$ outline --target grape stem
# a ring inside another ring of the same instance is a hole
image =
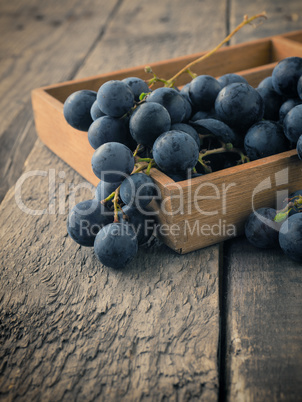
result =
[[[274,219],[275,221],[280,222],[286,219],[289,213],[292,209],[293,208],[298,207],[296,208],[301,209],[302,207],[302,196],[300,195],[299,195],[292,198],[288,199],[289,201],[287,205],[283,208],[280,210],[278,210]],[[297,198],[293,201],[291,201],[295,198]]]
[[[240,149],[236,148],[233,147],[232,144],[223,144],[222,142],[223,146],[222,147],[214,149],[204,151],[199,153],[199,162],[203,165],[204,163],[203,158],[210,155],[215,154],[222,153],[226,153],[231,152],[239,154],[241,163],[244,163],[249,162],[249,158],[245,155],[244,155]]]
[[[165,85],[169,87],[172,87],[177,78],[184,73],[188,73],[192,76],[191,68],[205,59],[209,57],[214,53],[226,43],[243,27],[248,24],[249,24],[256,19],[261,18],[267,18],[266,13],[264,10],[263,12],[255,15],[249,18],[245,15],[242,22],[221,42],[214,48],[210,51],[208,52],[204,55],[188,64],[176,74],[171,78],[169,79]]]
[[[120,186],[115,190],[114,195],[113,203],[114,207],[114,223],[115,223],[119,222],[118,215],[118,213],[121,209],[119,205],[118,201]]]

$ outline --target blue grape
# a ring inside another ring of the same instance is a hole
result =
[[[234,73],[228,73],[219,77],[217,80],[220,83],[221,89],[227,85],[228,85],[232,83],[240,82],[248,84],[248,81],[242,76],[238,74]]]
[[[129,148],[123,144],[115,142],[109,142],[100,146],[94,153],[92,157],[92,168],[95,175],[100,179],[111,183],[121,181],[133,171],[134,166],[135,162],[133,154]]]
[[[110,142],[119,142],[127,145],[130,139],[130,135],[129,130],[124,119],[119,119],[112,117],[108,116],[104,116],[97,119],[93,122],[89,128],[88,133],[88,139],[91,146],[96,149],[105,143]]]
[[[143,173],[134,173],[125,179],[122,183],[120,189],[120,197],[124,203],[130,206],[134,206],[139,209],[145,208],[151,201],[156,194],[156,187],[151,177]]]
[[[153,218],[146,213],[145,215],[133,206],[124,205],[121,210],[118,214],[118,218],[120,222],[127,222],[131,226],[134,231],[136,235],[139,246],[148,242],[153,234],[154,228],[155,223]]]
[[[267,120],[279,121],[279,111],[281,106],[283,102],[283,96],[279,94],[273,89],[271,89],[267,87],[259,87],[261,88],[257,88],[258,93],[260,94],[263,100],[264,104],[264,113],[263,118]]]
[[[190,135],[196,142],[198,146],[199,149],[200,147],[200,140],[199,135],[197,132],[191,125],[183,123],[176,123],[171,125],[171,130],[183,131]]]
[[[97,100],[95,100],[91,107],[90,112],[91,116],[93,121],[100,117],[105,116],[105,112],[104,114],[100,109],[98,105]]]
[[[302,262],[302,213],[298,213],[291,216],[285,221],[282,224],[279,234],[279,243],[281,248],[286,255],[293,260],[298,262]]]
[[[102,112],[109,116],[118,118],[124,115],[129,112],[134,105],[134,97],[133,93],[128,85],[121,81],[117,80],[111,80],[104,83],[99,89],[97,93],[97,102],[99,107]]]
[[[212,134],[225,143],[230,143],[237,147],[241,142],[241,137],[237,134],[226,124],[221,121],[210,118],[198,120],[190,123],[200,134],[210,133]]]
[[[302,74],[298,80],[297,85],[297,92],[300,99],[302,100]]]
[[[68,233],[73,240],[82,246],[93,247],[95,238],[99,230],[104,226],[112,222],[113,218],[112,213],[103,205],[95,199],[91,200],[88,200],[78,203],[70,212],[67,219],[67,229]]]
[[[132,227],[128,224],[123,222],[123,223],[117,222],[119,223],[112,223],[102,228],[98,233],[95,239],[94,248],[95,253],[100,262],[106,266],[115,269],[121,269],[131,262],[137,253],[138,249],[138,243],[136,235]]]
[[[244,141],[244,145],[245,151],[250,160],[254,160],[269,156],[283,152],[289,149],[288,142],[284,134],[282,126],[278,123],[272,121],[264,120],[254,124],[247,132]]]
[[[213,118],[218,119],[214,108],[208,111],[198,111],[192,115],[191,119],[190,120],[191,122],[203,119]]]
[[[156,89],[146,97],[146,102],[155,102],[160,104],[165,107],[169,114],[171,119],[171,124],[176,123],[183,121],[186,115],[186,106],[185,101],[182,95],[174,89],[172,88],[161,87]]]
[[[228,85],[221,90],[218,95],[215,102],[215,110],[218,117],[232,128],[239,132],[241,130],[243,135],[250,126],[263,118],[264,110],[264,103],[259,93],[253,87],[248,84],[240,83],[234,83]]]
[[[188,169],[192,169],[197,163],[199,155],[199,148],[194,139],[188,134],[182,131],[171,130],[161,135],[155,142],[153,148],[153,156],[156,164],[163,172],[170,173],[184,172]]]
[[[279,110],[279,123],[282,124],[287,113],[294,107],[300,104],[302,104],[302,100],[301,100],[297,98],[293,99],[289,99],[285,101],[284,101]]]
[[[262,88],[268,88],[274,90],[273,84],[272,81],[272,76],[267,76],[269,77],[264,78],[258,85],[257,89]]]
[[[171,126],[171,119],[169,114],[166,108],[160,104],[155,102],[147,102],[138,106],[133,113],[130,118],[129,126],[131,135],[137,143],[143,145],[151,147],[156,139],[164,132],[169,130]]]
[[[251,213],[247,219],[245,223],[245,234],[247,239],[253,246],[264,249],[269,248],[274,248],[279,246],[278,238],[279,234],[280,224],[274,221],[276,214],[276,210],[272,208],[264,207],[256,210]]]
[[[297,142],[296,148],[299,159],[302,160],[302,134],[301,134]]]
[[[78,130],[83,131],[88,131],[89,127],[93,121],[90,112],[92,106],[96,99],[97,94],[95,91],[87,90],[80,90],[73,93],[65,100],[63,108],[63,112],[65,119],[69,125]]]
[[[135,101],[137,102],[140,100],[139,98],[142,93],[147,93],[151,92],[151,89],[149,88],[147,83],[143,80],[137,77],[128,77],[124,79],[121,81],[128,85],[133,93]]]
[[[221,85],[214,77],[207,75],[200,75],[193,79],[190,84],[189,89],[189,95],[194,108],[195,107],[198,110],[205,110],[207,111],[212,109],[214,105],[215,100],[218,94],[221,89]]]
[[[287,57],[280,61],[274,68],[272,74],[272,80],[274,88],[278,93],[285,96],[289,98],[294,98],[298,97],[297,88],[297,84],[299,79],[302,74],[302,57]]]
[[[284,132],[286,136],[292,143],[296,144],[299,138],[302,133],[302,104],[301,104],[292,108],[286,115],[283,122]]]

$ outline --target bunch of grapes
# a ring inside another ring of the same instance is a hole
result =
[[[145,69],[154,76],[147,82],[137,77],[130,77],[123,80],[111,80],[103,84],[97,91],[81,90],[70,95],[64,103],[64,115],[67,122],[78,130],[87,131],[89,143],[95,150],[92,159],[92,168],[95,175],[100,179],[95,198],[78,204],[70,212],[67,224],[69,235],[78,243],[84,246],[93,246],[97,256],[104,265],[115,268],[123,267],[135,256],[139,245],[148,242],[153,232],[147,212],[148,205],[159,193],[149,174],[152,167],[156,167],[176,181],[180,181],[289,150],[296,146],[299,157],[302,158],[302,57],[289,57],[278,63],[270,76],[263,80],[255,89],[242,77],[236,74],[226,74],[217,79],[208,75],[194,76],[190,83],[178,90],[174,82],[157,77],[150,68]],[[153,90],[153,85],[159,81],[166,85]],[[270,211],[267,219],[272,219]]]

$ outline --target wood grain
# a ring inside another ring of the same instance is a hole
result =
[[[10,190],[1,205],[1,224],[0,298],[1,302],[0,395],[6,400],[86,400],[124,401],[153,400],[217,400],[218,382],[217,354],[219,331],[218,286],[218,247],[191,253],[189,258],[180,257],[165,246],[157,242],[152,247],[141,249],[136,259],[123,271],[113,271],[101,265],[90,248],[77,246],[66,234],[66,213],[72,204],[74,191],[68,191],[71,187],[81,189],[76,192],[75,201],[90,198],[94,188],[38,141],[28,159],[25,173],[36,172],[34,176],[22,176],[25,183],[17,182],[18,191]],[[42,215],[30,215],[24,212],[26,207],[31,210],[49,209]]]

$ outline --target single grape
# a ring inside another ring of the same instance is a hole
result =
[[[137,77],[128,77],[122,80],[122,82],[123,82],[129,86],[134,95],[134,98],[137,103],[140,99],[139,98],[142,93],[147,93],[151,92],[151,89],[149,88],[147,83],[143,80]]]
[[[193,79],[190,84],[189,89],[189,95],[194,108],[198,110],[205,110],[207,111],[212,109],[214,105],[215,100],[218,94],[221,89],[221,85],[214,77],[207,75],[200,75]]]
[[[115,142],[109,142],[100,146],[94,153],[92,157],[92,168],[95,175],[100,179],[111,183],[121,181],[133,171],[134,166],[135,162],[133,154],[129,148],[123,144]]]
[[[261,96],[263,100],[264,104],[264,113],[263,118],[267,120],[279,121],[279,111],[284,99],[282,95],[278,94],[274,89],[271,89],[267,87],[261,87],[256,89]]]
[[[88,132],[88,139],[91,146],[96,149],[105,143],[110,142],[119,142],[128,145],[130,135],[129,130],[124,119],[118,119],[113,117],[107,116],[102,116],[94,121],[90,126]]]
[[[267,88],[273,90],[274,90],[272,79],[272,76],[269,76],[265,78],[261,81],[260,82],[257,87],[257,89],[262,88]]]
[[[169,114],[171,119],[171,124],[176,123],[183,121],[186,115],[186,106],[185,101],[182,95],[174,89],[172,88],[161,87],[156,89],[146,97],[146,102],[155,102],[160,104],[165,107]]]
[[[302,133],[302,104],[301,104],[292,108],[286,115],[283,122],[284,132],[286,136],[292,143],[296,144],[298,140]]]
[[[198,161],[199,153],[199,148],[194,139],[188,134],[182,131],[171,130],[161,135],[155,142],[153,148],[153,155],[155,162],[160,169],[164,172],[170,173],[183,172],[194,167]]]
[[[289,99],[285,101],[284,101],[279,110],[279,123],[282,124],[287,113],[294,107],[300,104],[302,104],[302,100],[301,100],[297,98],[293,99]]]
[[[300,99],[302,100],[302,74],[298,80],[297,85],[297,92]]]
[[[151,147],[156,139],[164,132],[169,130],[171,126],[171,119],[169,114],[166,108],[160,104],[155,102],[147,102],[138,106],[133,113],[130,118],[129,126],[131,135],[138,144],[145,145]]]
[[[298,213],[291,216],[285,221],[283,223],[280,229],[279,236],[279,243],[281,248],[286,255],[293,260],[298,262],[302,262],[302,213]]]
[[[198,120],[190,123],[197,130],[199,134],[206,134],[210,133],[212,134],[225,143],[230,143],[235,146],[239,145],[241,142],[241,137],[235,132],[226,124],[221,121],[210,118]]]
[[[143,173],[134,173],[125,179],[122,183],[120,189],[120,197],[124,203],[130,206],[134,206],[139,209],[145,208],[151,201],[157,192],[156,186],[151,177]]]
[[[272,74],[272,80],[274,88],[278,93],[285,96],[289,98],[294,98],[298,97],[297,86],[298,81],[302,73],[302,57],[287,57],[280,61],[274,68]]]
[[[89,127],[93,121],[90,112],[92,106],[96,99],[97,94],[95,91],[87,90],[80,90],[75,92],[68,96],[64,103],[63,109],[63,113],[66,120],[69,125],[78,130],[83,131],[88,131]]]
[[[103,205],[95,199],[83,201],[74,206],[70,212],[67,219],[67,230],[69,235],[74,241],[83,246],[92,247],[94,243],[95,238],[97,234],[102,227],[112,222],[113,218],[112,212],[110,211]]]
[[[97,93],[97,102],[99,107],[102,112],[109,116],[118,118],[121,117],[131,110],[134,105],[134,97],[133,93],[128,85],[121,81],[117,80],[111,80],[104,83],[99,89]]]
[[[248,84],[242,83],[234,83],[228,85],[221,90],[218,95],[215,102],[215,110],[218,117],[232,128],[239,132],[241,131],[243,135],[251,125],[262,119],[264,112],[264,103],[262,98],[258,92],[253,87]]]
[[[153,217],[146,212],[144,213],[141,212],[133,206],[131,207],[126,205],[122,207],[122,210],[118,214],[118,218],[120,222],[127,222],[131,226],[137,237],[138,243],[139,246],[148,242],[152,235],[154,230],[154,225],[155,223]]]
[[[264,207],[256,210],[251,213],[247,219],[245,225],[245,234],[249,242],[254,246],[260,248],[271,248],[278,247],[279,244],[278,239],[280,224],[274,221],[276,214],[276,210],[272,208]]]
[[[296,148],[299,159],[302,160],[302,134],[301,134],[297,142]]]
[[[91,107],[90,112],[91,116],[93,121],[100,117],[105,116],[105,112],[104,114],[100,109],[98,105],[97,100],[95,100]]]
[[[171,129],[172,130],[183,131],[190,135],[196,142],[199,148],[200,148],[200,140],[199,135],[195,129],[190,125],[185,123],[175,123],[177,124],[172,124]]]
[[[227,85],[231,84],[232,83],[240,82],[248,84],[248,81],[242,76],[238,74],[234,73],[227,73],[229,74],[225,74],[219,77],[217,80],[220,84],[221,85],[221,89]]]
[[[106,266],[115,269],[121,269],[131,262],[137,253],[138,249],[138,244],[137,237],[132,227],[126,223],[112,223],[102,228],[98,233],[95,239],[94,248],[95,253],[100,262]]]
[[[244,148],[246,153],[250,160],[254,160],[273,155],[283,152],[289,149],[288,142],[284,134],[282,126],[278,123],[272,121],[264,120],[254,124],[247,132],[244,141]]]

